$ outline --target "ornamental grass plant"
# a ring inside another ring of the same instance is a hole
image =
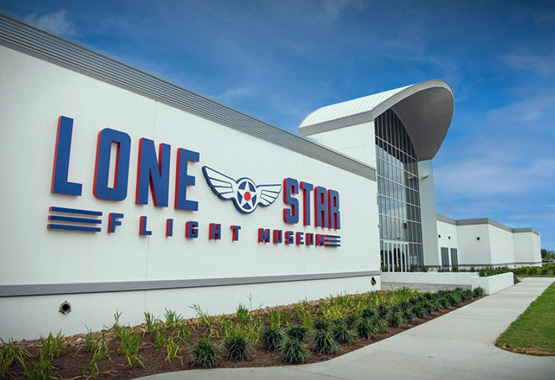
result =
[[[284,335],[280,328],[274,325],[264,326],[261,331],[262,337],[262,341],[265,349],[271,351],[275,351],[279,349],[284,339]]]
[[[410,289],[404,289],[337,296],[310,302],[305,300],[296,304],[256,310],[240,305],[234,314],[224,315],[210,315],[197,305],[192,306],[196,313],[196,318],[185,320],[178,312],[167,309],[160,319],[149,313],[144,313],[144,325],[133,327],[120,325],[120,312],[114,314],[114,323],[101,333],[89,331],[80,339],[83,343],[75,348],[79,355],[67,355],[70,345],[65,343],[70,339],[73,347],[76,337],[65,338],[60,332],[56,335],[49,334],[34,345],[31,354],[13,342],[0,344],[0,378],[29,379],[50,379],[57,376],[66,377],[64,365],[80,359],[80,370],[71,378],[93,378],[124,369],[130,378],[153,373],[149,367],[155,363],[156,368],[185,369],[193,366],[207,368],[216,366],[225,361],[234,361],[233,366],[241,366],[240,362],[249,359],[249,365],[257,366],[257,357],[274,358],[279,354],[287,364],[306,363],[309,353],[307,341],[317,361],[360,346],[366,341],[385,338],[414,322],[436,316],[483,294],[483,289],[466,289],[446,290],[435,293],[419,293]],[[224,354],[220,356],[220,347]]]
[[[216,345],[211,341],[209,337],[204,336],[193,345],[191,352],[194,358],[193,364],[199,366],[206,368],[210,368],[214,366],[217,362],[218,358],[218,350]]]
[[[284,341],[280,351],[283,357],[287,363],[293,364],[297,364],[305,362],[309,356],[308,350],[306,348],[304,344],[301,340],[291,337],[287,337]]]

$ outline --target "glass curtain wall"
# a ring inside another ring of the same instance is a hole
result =
[[[405,271],[420,270],[423,265],[423,256],[418,167],[417,160],[411,141],[401,121],[392,110],[388,110],[375,119],[375,128],[377,159],[377,175],[380,234],[381,260],[382,271]]]

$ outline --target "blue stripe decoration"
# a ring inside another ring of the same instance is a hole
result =
[[[86,231],[84,232],[100,232],[102,228],[98,227],[94,227],[76,226],[72,225],[54,224],[48,224],[47,227],[48,229],[61,230]]]
[[[102,212],[98,211],[84,210],[67,208],[57,207],[50,207],[50,211],[53,212],[68,213],[85,215],[96,216],[102,216]]]
[[[48,223],[46,227],[50,230],[65,230],[70,231],[93,232],[101,232],[101,228],[100,225],[102,221],[98,217],[102,216],[102,212],[98,211],[74,209],[70,208],[56,207],[53,206],[48,209],[52,213],[57,213],[72,214],[77,216],[63,215],[49,215],[48,218],[49,222],[55,222],[53,223]],[[94,225],[92,226],[85,226],[87,225]]]
[[[48,219],[53,221],[72,222],[78,223],[93,224],[100,224],[101,220],[97,219],[93,219],[81,218],[65,216],[49,215]]]
[[[340,247],[341,245],[341,236],[337,235],[325,235],[325,247]]]

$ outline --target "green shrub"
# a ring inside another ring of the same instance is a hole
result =
[[[423,307],[428,313],[429,314],[436,311],[437,310],[437,306],[435,302],[427,299],[428,300],[424,301],[422,305]]]
[[[438,304],[440,307],[440,309],[444,309],[448,308],[451,304],[451,301],[445,294],[437,299]]]
[[[182,324],[181,324],[177,331],[177,337],[181,342],[185,344],[189,344],[191,341],[192,331],[191,333],[191,328],[188,324],[184,323]]]
[[[139,351],[140,337],[139,333],[134,329],[127,329],[123,327],[119,329],[119,338],[121,339],[120,348],[121,351],[128,361],[130,367],[134,367],[138,364],[144,367],[139,355]]]
[[[42,336],[40,336],[41,348],[41,352],[44,356],[44,358],[51,359],[60,355],[63,342],[65,341],[65,337],[62,334],[60,330],[55,337],[50,332],[46,339]]]
[[[352,333],[349,328],[348,329],[346,325],[343,321],[339,320],[333,320],[331,329],[334,339],[339,343],[344,344],[348,344],[352,342]]]
[[[480,277],[484,277],[496,275],[510,272],[509,268],[505,266],[506,267],[487,267],[481,268],[478,272]]]
[[[416,296],[411,298],[410,298],[408,302],[409,304],[413,306],[419,304],[420,302],[420,298]]]
[[[32,355],[26,350],[19,347],[11,340],[7,343],[0,339],[0,378],[7,378],[9,374],[12,377],[12,372],[11,368],[13,364],[18,363],[23,366],[25,366],[25,358]]]
[[[239,304],[239,305],[236,312],[237,321],[245,324],[251,321],[251,316],[249,310],[245,305]]]
[[[326,319],[322,318],[318,318],[313,321],[313,328],[318,331],[321,330],[328,330],[329,328],[329,323]]]
[[[53,378],[53,373],[56,369],[52,364],[49,357],[45,356],[42,350],[38,353],[40,357],[38,361],[33,364],[30,368],[26,366],[23,367],[26,375],[29,380],[49,380]]]
[[[345,319],[345,323],[348,329],[354,329],[357,325],[359,321],[359,317],[358,316],[354,314],[349,314]]]
[[[154,317],[154,315],[149,312],[144,312],[145,324],[145,332],[148,333],[152,333],[155,328],[157,323],[158,323],[158,319]]]
[[[468,289],[464,289],[463,291],[461,288],[460,293],[461,296],[463,301],[467,301],[471,299],[472,299],[473,295],[472,290]]]
[[[216,364],[218,357],[218,351],[216,345],[212,343],[208,337],[203,337],[195,343],[191,349],[194,359],[193,364],[206,368],[212,367]]]
[[[87,328],[87,333],[85,336],[85,344],[84,346],[86,351],[88,352],[92,352],[95,350],[96,346],[96,339],[94,339],[91,329]]]
[[[364,319],[366,318],[370,318],[375,316],[376,314],[375,310],[373,308],[369,307],[364,309],[363,309],[360,316]]]
[[[225,338],[224,343],[225,348],[229,359],[234,360],[240,361],[245,360],[248,356],[248,343],[244,333],[236,331],[231,334]]]
[[[287,335],[291,338],[296,339],[302,342],[307,332],[307,328],[301,325],[294,324],[296,325],[291,325],[287,331]]]
[[[414,315],[418,318],[423,318],[427,317],[430,313],[423,304],[417,304],[419,305],[415,305],[413,308]]]
[[[476,297],[480,297],[484,295],[484,289],[480,287],[478,287],[473,290],[473,296]]]
[[[280,328],[283,322],[287,322],[282,320],[282,312],[278,309],[272,309],[269,312],[270,325]]]
[[[387,313],[388,311],[388,307],[382,304],[376,306],[376,313],[378,316],[378,317],[383,319]]]
[[[171,310],[165,309],[164,317],[167,327],[172,331],[176,330],[179,326],[180,323],[183,319],[182,315],[177,313],[177,312]]]
[[[262,335],[263,343],[264,347],[268,350],[277,350],[281,345],[283,341],[284,337],[282,331],[275,325],[271,325],[269,326],[264,326],[262,329]]]
[[[373,330],[370,319],[366,318],[362,319],[360,319],[356,327],[359,337],[366,339],[368,339],[372,336]]]
[[[411,323],[416,319],[416,316],[414,312],[413,307],[411,307],[404,309],[401,313],[403,317],[406,322]]]
[[[331,332],[327,330],[322,329],[316,331],[313,337],[313,343],[315,351],[321,354],[329,354],[338,352],[339,348],[337,343],[335,341]]]
[[[301,363],[305,362],[309,355],[309,354],[304,344],[300,340],[293,338],[289,337],[285,339],[280,351],[284,358],[286,362],[293,364]]]
[[[167,353],[166,357],[166,361],[170,362],[177,357],[179,358],[182,363],[182,358],[177,355],[179,352],[180,347],[179,344],[179,340],[175,340],[174,337],[169,337],[166,341],[166,351]]]
[[[164,347],[165,347],[167,339],[168,339],[169,335],[164,324],[160,323],[156,325],[156,326],[152,332],[152,334],[154,341],[154,346],[159,348]]]
[[[392,309],[386,314],[385,319],[386,322],[389,326],[394,327],[401,327],[405,322],[405,321],[401,312],[400,311],[396,311]]]
[[[462,300],[460,296],[457,292],[451,292],[445,295],[451,306],[455,306],[459,304]]]
[[[379,333],[387,331],[388,329],[384,322],[379,318],[375,317],[373,317],[368,319],[371,327],[371,331],[374,333]]]
[[[423,294],[423,298],[426,300],[434,300],[436,298],[434,293],[428,292],[427,292]]]

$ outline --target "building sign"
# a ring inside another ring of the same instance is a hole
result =
[[[248,177],[235,178],[203,165],[202,170],[208,186],[217,197],[224,201],[222,207],[233,204],[237,211],[246,215],[252,214],[259,207],[270,207],[283,194],[283,222],[290,225],[300,224],[301,218],[303,227],[311,226],[319,228],[318,232],[292,231],[280,229],[258,228],[258,243],[330,247],[340,247],[342,238],[335,233],[340,227],[340,199],[337,191],[292,178],[284,178],[281,184],[270,184],[258,185]],[[92,194],[99,200],[121,202],[127,199],[129,191],[129,171],[131,163],[131,138],[127,133],[105,127],[98,134]],[[150,192],[155,207],[169,207],[171,146],[167,144],[159,144],[157,150],[153,140],[140,138],[135,193],[135,204],[148,205]],[[69,171],[74,120],[60,115],[58,123],[51,187],[51,193],[80,197],[83,192],[82,184],[70,181]],[[52,206],[48,218],[47,228],[54,231],[101,232],[103,212],[99,211]],[[196,178],[188,172],[188,164],[200,162],[200,153],[178,147],[176,158],[175,194],[174,209],[198,212],[199,206],[198,201],[188,198],[188,188],[196,185]],[[207,228],[209,240],[221,240],[224,233],[221,223],[211,223],[207,226],[199,226],[198,221],[190,220],[180,227],[187,239],[199,238],[199,229]],[[108,228],[106,233],[115,234],[124,224],[124,213],[110,212],[107,216]],[[139,235],[148,237],[154,232],[149,229],[148,216],[139,216]],[[228,232],[232,242],[240,241],[241,225],[230,225]],[[167,238],[174,237],[174,218],[167,218],[164,233]],[[115,161],[115,168],[112,173],[111,161]],[[113,146],[116,152],[112,158]],[[333,234],[323,233],[333,230]]]

